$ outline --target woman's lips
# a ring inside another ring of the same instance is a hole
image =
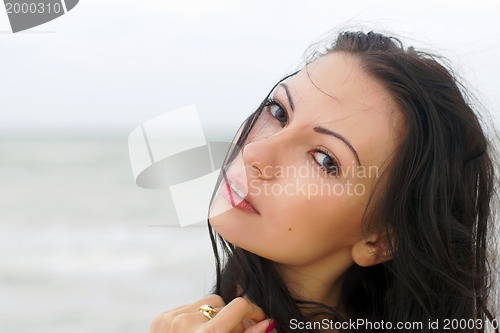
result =
[[[245,198],[242,197],[243,194],[241,190],[228,179],[228,181],[223,180],[221,183],[221,194],[226,201],[231,204],[235,208],[248,213],[260,215],[258,211],[256,210],[248,199],[248,196]]]

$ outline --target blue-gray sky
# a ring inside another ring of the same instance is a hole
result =
[[[497,63],[500,58],[500,2],[493,0],[461,1],[456,0],[407,2],[385,0],[345,2],[327,0],[305,1],[276,0],[270,1],[189,0],[185,1],[145,0],[82,0],[75,8],[60,18],[22,33],[12,34],[6,14],[0,12],[0,131],[29,131],[76,130],[91,133],[95,131],[127,132],[144,121],[177,107],[196,103],[208,132],[223,128],[232,132],[245,117],[254,109],[276,80],[297,68],[307,47],[333,29],[362,26],[395,33],[409,44],[447,56],[459,74],[463,75],[481,102],[500,125],[500,98],[497,81],[500,71]]]

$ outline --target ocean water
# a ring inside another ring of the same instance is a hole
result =
[[[206,226],[184,228],[176,227],[167,193],[162,190],[145,190],[135,186],[130,166],[126,138],[59,138],[15,139],[0,139],[0,333],[89,333],[127,333],[148,332],[150,323],[156,314],[193,301],[207,294],[214,280],[213,257]]]
[[[150,323],[156,314],[193,301],[208,293],[214,280],[213,257],[206,227],[179,228],[168,218],[172,216],[165,190],[145,190],[136,186],[132,177],[126,138],[116,139],[73,139],[65,138],[49,139],[0,139],[0,333],[49,332],[53,333],[148,332]]]

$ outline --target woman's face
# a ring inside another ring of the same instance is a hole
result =
[[[351,250],[354,244],[363,240],[362,217],[371,191],[387,160],[396,147],[401,126],[401,115],[386,89],[377,81],[364,73],[360,63],[353,56],[343,53],[331,53],[317,60],[301,71],[281,84],[275,89],[236,159],[227,168],[227,182],[222,182],[211,207],[210,222],[220,235],[232,244],[273,261],[289,265],[309,265],[332,259],[347,265],[352,262]]]

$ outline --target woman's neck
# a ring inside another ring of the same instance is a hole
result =
[[[332,255],[315,262],[306,265],[296,266],[278,264],[278,269],[288,288],[294,297],[304,300],[318,302],[332,307],[339,308],[342,291],[344,273],[353,265],[352,257],[347,249],[344,251],[338,252]]]

